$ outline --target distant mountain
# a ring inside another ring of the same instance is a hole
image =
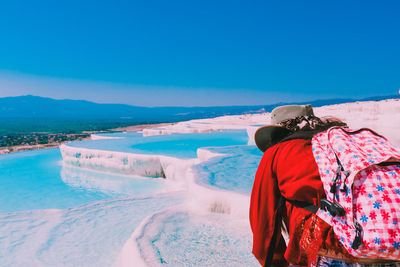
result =
[[[309,103],[316,107],[327,105],[359,101],[376,101],[380,100],[398,98],[398,95],[372,97],[361,99],[336,99],[318,100],[310,102],[286,103],[279,103],[271,105],[243,106],[192,107],[143,107],[118,104],[102,104],[81,100],[58,100],[37,96],[27,95],[25,96],[0,98],[0,136],[19,133],[46,132],[79,132],[85,130],[102,130],[130,125],[151,123],[172,122],[195,119],[209,118],[226,115],[253,114],[257,113],[268,112],[277,106],[287,104],[304,104]]]
[[[28,95],[26,96],[0,98],[0,118],[48,118],[71,119],[123,119],[142,121],[173,121],[185,119],[216,116],[226,114],[241,114],[245,112],[259,112],[264,106],[248,106],[216,107],[143,107],[118,104],[100,104],[82,100],[57,100],[49,98]]]
[[[271,105],[245,106],[228,106],[206,107],[143,107],[119,104],[102,104],[81,100],[57,100],[38,96],[26,95],[27,96],[9,97],[0,98],[0,118],[38,118],[93,119],[125,119],[141,121],[173,121],[187,119],[210,117],[225,115],[236,115],[246,113],[258,113],[272,110],[275,106],[286,104],[299,104],[310,103],[315,107],[327,105],[359,101],[368,101],[398,98],[397,95],[373,97],[355,100],[356,99],[334,99],[318,100],[310,102],[286,103],[279,103]]]

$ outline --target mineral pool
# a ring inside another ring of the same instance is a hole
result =
[[[246,216],[240,217],[222,213],[211,213],[197,205],[188,204],[191,197],[183,184],[178,185],[166,178],[123,175],[106,172],[97,172],[64,164],[58,148],[0,155],[0,266],[127,266],[120,260],[124,245],[134,241],[140,260],[148,266],[258,266],[251,254],[251,233]],[[73,142],[68,145],[77,149],[83,148],[143,154],[156,154],[177,158],[177,165],[180,159],[197,159],[197,149],[206,147],[209,152],[221,154],[205,162],[194,161],[187,171],[193,171],[195,184],[211,189],[210,194],[217,194],[220,189],[247,196],[250,192],[254,173],[261,155],[254,146],[247,146],[247,133],[243,130],[208,133],[183,134],[143,137],[137,133],[121,133],[104,135],[113,139]]]

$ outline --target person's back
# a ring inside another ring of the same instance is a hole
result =
[[[253,252],[263,265],[268,253],[265,248],[269,246],[272,238],[274,226],[274,216],[281,195],[287,199],[307,202],[317,205],[325,196],[320,179],[317,166],[314,160],[310,140],[295,139],[278,144],[267,150],[264,154],[257,171],[252,192],[250,214],[250,219],[253,232]],[[289,242],[287,248],[278,229],[278,244],[274,251],[274,266],[283,266],[289,263],[299,265],[309,265],[315,258],[320,248],[326,250],[330,254],[335,254],[339,257],[351,260],[351,256],[342,249],[333,234],[331,227],[312,213],[289,202],[286,202],[282,217],[289,231]],[[318,231],[308,231],[313,228],[318,228]],[[324,244],[320,243],[325,240]]]
[[[365,263],[378,262],[374,260],[368,259],[363,260],[352,257],[336,238],[331,226],[322,220],[311,211],[303,208],[296,201],[300,203],[308,203],[318,206],[322,200],[326,197],[320,177],[318,168],[313,155],[311,139],[315,134],[335,125],[345,126],[345,124],[336,120],[324,122],[314,116],[310,106],[291,106],[287,109],[280,107],[277,112],[272,111],[272,122],[282,123],[285,127],[276,125],[261,128],[256,134],[256,143],[261,150],[265,152],[256,174],[251,198],[250,215],[250,221],[253,233],[253,253],[262,265],[284,266],[288,264],[307,266],[325,261],[324,266],[335,266],[341,262],[360,262]],[[287,249],[281,233],[281,224],[282,218],[289,231],[289,241]],[[332,259],[339,259],[330,265],[326,262]],[[281,202],[285,204],[283,208],[279,208]],[[290,201],[283,202],[283,198]]]

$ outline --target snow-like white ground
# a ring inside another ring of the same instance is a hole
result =
[[[361,102],[342,104],[321,107],[315,109],[315,115],[322,117],[325,116],[331,116],[336,117],[348,123],[349,127],[354,129],[367,127],[386,137],[390,141],[397,146],[400,146],[400,99],[394,99],[390,100],[376,101]]]
[[[400,134],[398,134],[400,129],[400,98],[380,101],[367,101],[332,105],[314,108],[314,112],[316,116],[321,117],[330,116],[338,118],[346,122],[350,128],[357,128],[368,127],[382,134],[395,144],[400,145]],[[205,119],[180,122],[173,125],[155,129],[147,129],[143,130],[143,135],[180,133],[201,132],[206,132],[227,129],[254,129],[258,129],[253,125],[262,126],[270,123],[270,113],[264,113],[262,114],[251,114],[231,116],[226,116],[210,119]]]
[[[106,146],[107,150],[98,149],[94,146],[64,145],[60,148],[65,166],[62,171],[62,178],[65,183],[72,186],[105,192],[135,192],[128,188],[124,189],[126,181],[121,179],[118,184],[114,184],[110,176],[92,176],[89,169],[128,175],[153,176],[166,176],[162,183],[169,183],[168,192],[99,201],[63,210],[43,210],[0,214],[0,266],[23,266],[28,264],[38,266],[200,266],[258,266],[257,262],[251,254],[251,233],[248,221],[249,197],[255,172],[262,154],[254,145],[253,138],[256,128],[270,123],[270,113],[249,115],[225,116],[212,119],[194,120],[154,129],[143,129],[143,136],[169,135],[180,133],[207,133],[223,130],[246,130],[250,141],[242,143],[241,137],[232,143],[225,143],[220,148],[216,142],[212,147],[198,148],[195,157],[183,158],[160,154],[154,155],[136,153],[126,150],[109,151],[112,146]],[[386,136],[394,144],[400,147],[400,99],[375,102],[361,102],[327,106],[315,108],[316,116],[336,116],[348,123],[351,128],[368,127]],[[125,138],[124,133],[114,135],[95,135],[94,139],[112,143]],[[175,140],[175,145],[183,145]]]
[[[155,215],[128,242],[136,243],[136,249],[149,266],[165,265],[176,266],[214,266],[221,265],[244,266],[257,265],[253,258],[249,257],[251,249],[251,237],[248,223],[243,223],[243,219],[247,217],[250,191],[253,177],[258,163],[261,156],[254,146],[233,146],[229,147],[208,149],[211,153],[219,153],[216,157],[198,163],[191,167],[193,177],[184,177],[192,182],[189,191],[194,200],[185,209],[171,210]],[[376,102],[360,102],[320,107],[315,109],[315,114],[320,117],[331,116],[336,117],[346,122],[350,128],[368,127],[386,136],[394,144],[400,147],[400,101],[396,99]],[[227,129],[246,129],[249,135],[250,143],[255,131],[259,126],[270,124],[270,113],[252,115],[226,116],[213,119],[195,120],[155,129],[147,129],[143,130],[143,135],[201,132],[206,132]]]
[[[173,193],[160,194],[149,197],[131,197],[120,199],[99,201],[68,209],[60,210],[53,210],[49,209],[0,214],[0,266],[82,266],[104,267],[111,266],[134,230],[139,226],[148,215],[183,202],[185,192],[177,191]]]

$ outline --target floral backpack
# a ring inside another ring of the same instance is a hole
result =
[[[367,258],[400,260],[400,150],[389,143],[387,139],[368,129],[353,130],[339,127],[333,127],[316,135],[312,138],[312,145],[314,157],[318,166],[326,197],[315,211],[318,216],[332,226],[336,236],[352,256],[360,258]]]

